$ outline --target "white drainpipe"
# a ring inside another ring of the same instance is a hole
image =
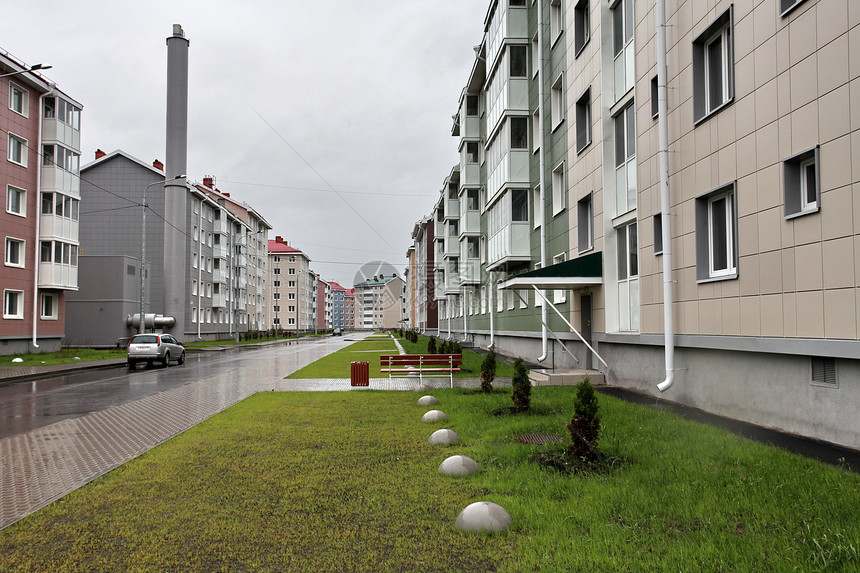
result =
[[[666,21],[665,0],[656,0],[656,29],[658,85],[658,134],[662,232],[663,252],[663,295],[665,359],[666,379],[657,386],[660,392],[664,392],[674,384],[674,333],[671,244],[671,208],[669,187],[668,138],[667,66],[666,59]]]
[[[36,217],[35,250],[34,263],[33,310],[32,339],[32,346],[37,349],[41,347],[37,344],[38,336],[39,302],[39,275],[41,243],[40,230],[41,208],[41,161],[37,161],[37,167],[36,171],[37,177],[35,209]],[[42,136],[44,116],[43,111],[44,98],[54,94],[55,84],[51,83],[49,87],[49,91],[40,96],[37,112],[39,115],[37,146],[38,153],[37,157],[41,158],[42,146]]]
[[[201,333],[202,317],[201,297],[203,288],[202,281],[203,260],[205,260],[202,256],[202,247],[200,243],[206,243],[202,241],[203,237],[203,230],[202,226],[204,202],[202,198],[201,199],[199,209],[198,234],[198,288],[197,325],[197,339],[202,339]]]
[[[540,241],[541,267],[546,266],[546,243],[547,239],[546,232],[545,209],[545,132],[544,125],[546,118],[544,112],[544,95],[545,97],[543,66],[543,20],[542,1],[538,1],[538,56],[539,68],[538,72],[539,100],[538,110],[540,121],[539,177],[540,192],[539,197],[539,205],[534,206],[540,208],[541,225],[540,230]],[[541,336],[542,352],[541,356],[537,358],[537,362],[542,362],[547,358],[548,352],[547,307],[544,303],[541,308],[542,324]],[[538,216],[536,211],[534,217]]]
[[[463,306],[464,328],[464,334],[463,339],[464,341],[468,339],[468,325],[467,320],[468,310],[467,287],[463,286]]]
[[[494,291],[496,287],[492,279],[492,272],[488,273],[489,281],[488,290],[489,288],[489,310],[490,332],[489,345],[491,348],[494,344]]]

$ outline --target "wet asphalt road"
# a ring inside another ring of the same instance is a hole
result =
[[[363,333],[339,337],[330,337],[307,342],[294,342],[248,350],[236,349],[189,353],[185,365],[179,366],[145,368],[140,366],[133,372],[123,367],[100,370],[88,370],[30,381],[15,383],[0,388],[0,438],[9,437],[64,420],[81,416],[194,382],[216,377],[233,379],[237,382],[244,380],[279,380],[302,367],[363,337]]]

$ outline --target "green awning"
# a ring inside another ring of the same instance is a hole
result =
[[[501,283],[502,288],[518,289],[536,287],[540,289],[572,289],[598,285],[602,285],[602,252],[596,252],[578,258],[531,271],[511,278]]]

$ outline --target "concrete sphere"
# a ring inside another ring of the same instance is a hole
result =
[[[512,519],[509,513],[503,507],[491,502],[477,502],[470,505],[461,512],[457,518],[456,523],[456,527],[463,531],[487,531],[496,532],[504,530],[512,524]]]
[[[436,422],[448,420],[448,416],[443,412],[439,410],[429,410],[422,418],[422,422]]]
[[[421,406],[429,406],[439,404],[439,400],[433,396],[425,395],[419,399],[417,403]]]
[[[458,477],[471,475],[477,473],[480,469],[479,465],[469,457],[460,455],[456,455],[448,458],[441,463],[438,469],[439,474],[444,475]]]
[[[460,443],[460,437],[455,431],[447,429],[440,429],[433,433],[428,440],[428,444],[439,445],[455,445]]]

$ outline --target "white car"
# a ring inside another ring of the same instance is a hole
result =
[[[169,366],[170,361],[174,360],[181,366],[185,361],[185,350],[183,345],[171,335],[165,334],[151,333],[153,334],[139,334],[132,337],[128,344],[128,369],[135,369],[138,362],[144,362],[151,367],[156,360],[166,367]]]

